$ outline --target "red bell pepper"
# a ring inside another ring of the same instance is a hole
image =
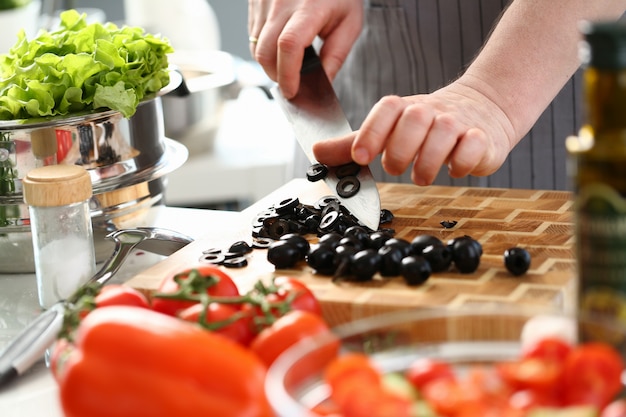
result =
[[[67,344],[54,367],[60,390],[61,404],[66,417],[164,417],[181,416],[268,417],[273,416],[264,393],[264,382],[266,368],[252,352],[220,335],[206,331],[190,323],[143,308],[124,306],[111,306],[93,310],[79,325],[73,343]]]

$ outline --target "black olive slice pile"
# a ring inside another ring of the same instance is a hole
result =
[[[253,251],[253,247],[244,241],[238,241],[231,244],[229,248],[225,251],[219,248],[208,248],[202,251],[199,261],[201,263],[220,265],[230,268],[241,268],[248,265],[248,261],[246,255]]]

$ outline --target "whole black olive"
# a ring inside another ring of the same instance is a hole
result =
[[[427,234],[422,234],[424,235],[419,235],[412,239],[411,243],[412,253],[416,255],[422,255],[423,250],[427,247],[433,245],[439,245],[443,246],[443,242],[437,237],[433,235]]]
[[[517,247],[513,247],[508,249],[504,252],[504,263],[507,270],[512,274],[516,276],[522,275],[527,272],[530,266],[531,262],[531,257],[528,251],[522,248]]]
[[[231,245],[228,250],[228,252],[244,254],[250,253],[252,251],[252,247],[245,241],[238,241],[231,244]]]
[[[339,245],[353,246],[357,251],[360,250],[365,249],[365,245],[358,237],[351,235],[347,236],[343,235],[345,236],[339,241]]]
[[[447,246],[452,249],[452,259],[457,269],[462,273],[471,273],[475,272],[479,265],[482,252],[482,246],[472,238],[466,236],[464,237],[452,239],[454,240]]]
[[[294,245],[295,245],[298,250],[300,254],[300,258],[302,261],[310,250],[310,244],[308,240],[304,236],[294,233],[289,233],[281,236],[280,240],[284,240],[288,241]]]
[[[379,271],[381,275],[386,277],[391,276],[396,276],[400,274],[400,270],[401,262],[405,255],[403,250],[400,246],[388,245],[383,245],[377,252],[381,257]]]
[[[376,231],[369,235],[369,242],[368,246],[374,249],[378,249],[383,246],[385,242],[392,238],[393,236],[392,234],[384,231]]]
[[[354,225],[347,228],[344,233],[344,237],[353,236],[357,238],[364,246],[369,246],[370,242],[370,233],[363,227],[358,225]]]
[[[419,285],[425,282],[430,277],[432,270],[431,265],[424,257],[418,256],[409,256],[402,259],[400,271],[402,276],[407,284],[412,286],[415,285]]]
[[[337,246],[342,238],[343,236],[340,234],[336,232],[330,232],[323,235],[319,238],[318,243],[321,245],[328,245],[333,248]]]
[[[422,256],[428,261],[431,266],[432,272],[442,272],[448,270],[453,260],[453,256],[450,248],[442,244],[433,244],[435,245],[430,245],[423,249]]]
[[[335,256],[335,249],[333,246],[326,244],[320,244],[316,245],[313,245],[305,259],[307,264],[317,273],[324,275],[333,275],[335,271],[336,267],[334,260]]]
[[[352,245],[341,245],[341,244],[335,247],[334,263],[335,267],[334,276],[344,276],[350,274],[350,270],[352,258],[353,255],[358,252],[357,248]]]
[[[402,250],[403,256],[408,256],[410,255],[412,250],[410,242],[404,239],[398,238],[393,237],[393,238],[387,240],[384,244],[386,246],[392,246],[400,248]]]
[[[285,269],[294,267],[300,259],[300,252],[297,247],[293,243],[286,240],[277,240],[270,245],[267,251],[267,260],[271,263],[278,269]]]
[[[373,249],[364,249],[357,252],[351,257],[350,271],[355,280],[362,282],[371,280],[378,270],[381,260],[381,256]]]
[[[466,242],[471,244],[474,245],[479,256],[482,256],[483,252],[482,245],[478,241],[467,235],[456,237],[455,238],[448,240],[447,244],[451,249],[454,253],[454,246],[460,242]]]

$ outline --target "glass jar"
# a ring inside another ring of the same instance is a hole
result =
[[[96,268],[93,234],[89,205],[89,200],[92,195],[92,186],[90,176],[83,167],[76,165],[51,165],[30,170],[22,181],[24,200],[29,208],[39,302],[42,308],[49,308],[58,301],[68,298],[84,283],[95,274]]]

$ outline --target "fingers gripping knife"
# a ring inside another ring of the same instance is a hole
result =
[[[297,140],[311,163],[317,163],[312,151],[313,145],[317,141],[348,134],[352,131],[329,80],[313,47],[309,46],[305,51],[301,72],[301,80],[297,95],[291,99],[286,99],[277,87],[272,88],[272,94],[279,104],[292,126]],[[342,204],[363,224],[373,230],[377,230],[380,222],[380,198],[376,184],[369,167],[350,164],[351,166],[330,167],[329,174],[323,179]],[[341,172],[350,169],[356,168],[355,175],[343,176]],[[347,187],[354,192],[345,192]]]
[[[4,385],[30,368],[34,363],[42,358],[45,352],[53,343],[62,327],[65,307],[64,302],[59,302],[43,313],[13,339],[10,343],[0,354],[0,386]],[[115,243],[114,251],[101,268],[85,285],[96,283],[103,285],[116,273],[132,250],[138,248],[154,253],[166,256],[172,254],[193,241],[192,239],[179,233],[164,229],[149,227],[141,227],[134,229],[120,229],[109,234],[105,237]]]

